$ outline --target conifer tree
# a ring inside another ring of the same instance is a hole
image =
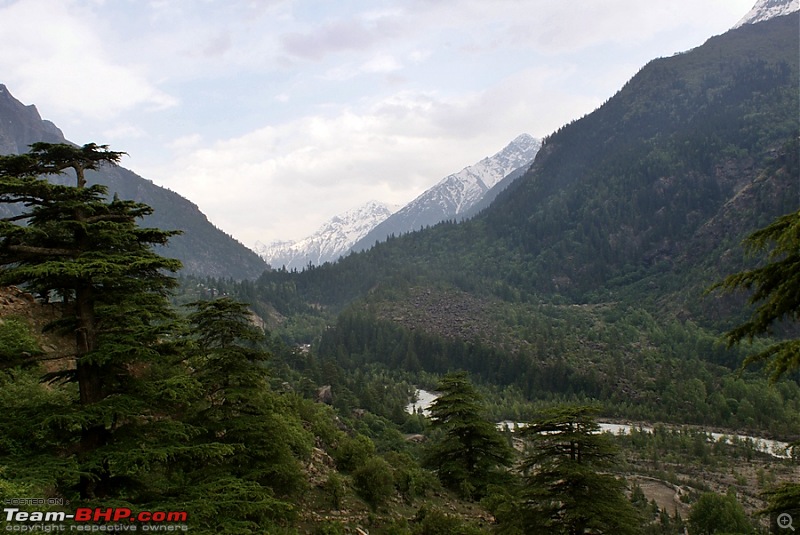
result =
[[[153,212],[147,205],[115,198],[108,201],[104,185],[87,185],[86,171],[116,164],[123,153],[108,150],[108,146],[35,143],[27,154],[0,157],[0,203],[11,205],[18,213],[0,221],[0,283],[23,285],[46,299],[58,298],[62,305],[62,317],[54,326],[74,333],[74,366],[50,378],[77,382],[80,408],[65,407],[60,426],[78,425],[81,429],[78,448],[82,475],[79,486],[80,496],[85,499],[109,494],[112,476],[111,458],[100,451],[111,444],[111,436],[140,408],[140,403],[124,399],[125,395],[135,394],[136,374],[145,375],[142,366],[158,358],[158,341],[171,315],[165,295],[177,282],[167,273],[179,270],[180,262],[157,255],[151,247],[164,244],[176,232],[137,227],[137,220]],[[74,175],[75,185],[53,184],[47,177],[69,172]]]
[[[305,481],[298,459],[309,456],[313,437],[307,432],[287,398],[280,396],[271,390],[266,366],[271,354],[265,350],[266,334],[253,324],[247,305],[227,297],[214,300],[191,303],[192,312],[188,315],[190,344],[186,351],[186,368],[199,386],[198,396],[184,417],[202,431],[193,441],[198,444],[219,445],[231,448],[235,454],[219,460],[211,466],[185,466],[184,486],[191,490],[181,498],[191,497],[198,502],[206,502],[199,512],[198,520],[206,525],[241,533],[258,533],[277,523],[291,520],[297,514],[289,498],[304,489]]]
[[[629,534],[638,533],[641,520],[623,492],[625,484],[607,471],[613,467],[617,452],[607,436],[600,434],[595,418],[596,410],[592,408],[564,406],[553,409],[536,418],[523,430],[524,436],[532,442],[522,464],[522,470],[525,476],[521,510],[523,532],[527,534],[559,534],[578,535],[586,533]]]
[[[781,514],[788,514],[794,519],[800,518],[800,483],[792,482],[785,482],[764,493],[763,496],[767,501],[767,505],[765,509],[759,512],[760,515],[769,515],[774,528],[786,526],[777,526],[776,522]],[[795,448],[799,447],[796,442]]]
[[[436,469],[443,484],[457,491],[465,497],[474,498],[484,496],[487,487],[496,479],[498,467],[511,465],[512,450],[496,426],[485,418],[482,398],[468,378],[466,372],[454,372],[443,377],[436,388],[440,394],[430,407],[432,426],[443,431],[442,437],[431,446],[426,463],[432,468]]]
[[[760,335],[771,334],[774,325],[782,321],[797,322],[800,318],[800,210],[780,217],[766,227],[751,234],[743,243],[749,253],[757,253],[773,247],[767,256],[768,262],[761,267],[731,275],[715,286],[730,291],[737,289],[753,290],[748,302],[757,305],[750,319],[725,334],[730,346],[745,340],[751,340]],[[771,372],[771,380],[776,381],[784,374],[800,370],[800,340],[792,339],[774,343],[762,351],[747,358],[744,364],[765,363]]]

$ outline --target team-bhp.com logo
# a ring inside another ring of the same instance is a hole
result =
[[[23,511],[18,508],[8,507],[3,509],[6,531],[25,533],[63,531],[116,531],[188,531],[186,523],[189,514],[185,511],[134,511],[128,508],[77,508],[73,514],[60,511]],[[71,525],[65,525],[68,520]]]

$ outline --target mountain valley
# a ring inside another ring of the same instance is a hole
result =
[[[735,28],[685,52],[652,60],[594,111],[563,126],[541,140],[523,133],[495,154],[446,177],[402,208],[373,201],[331,219],[313,235],[295,242],[258,243],[254,253],[214,227],[193,203],[120,167],[103,167],[90,181],[108,184],[110,192],[154,206],[146,225],[185,231],[155,252],[182,259],[174,291],[162,268],[148,269],[140,246],[153,237],[132,233],[117,201],[79,205],[80,192],[55,211],[48,196],[61,192],[14,174],[18,160],[0,157],[1,277],[31,284],[0,289],[0,420],[0,499],[49,496],[83,507],[188,512],[187,529],[201,533],[364,535],[599,533],[650,535],[776,532],[780,514],[800,514],[800,369],[792,359],[777,366],[773,349],[797,342],[800,307],[800,63],[799,0],[760,0]],[[14,156],[36,141],[66,143],[59,129],[1,89],[0,153]],[[788,442],[781,456],[760,451],[749,438],[720,439],[719,432]],[[18,227],[10,201],[22,197],[41,212]],[[428,416],[407,409],[420,389],[436,394]],[[742,286],[782,298],[765,313]],[[760,318],[763,329],[733,340],[728,333]],[[76,257],[89,232],[96,232],[98,248]],[[726,277],[741,272],[761,274],[732,285]]]

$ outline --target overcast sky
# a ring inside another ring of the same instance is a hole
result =
[[[122,165],[194,201],[215,224],[248,246],[277,239],[301,239],[330,217],[372,199],[403,205],[445,176],[494,153],[523,131],[540,138],[595,109],[613,94],[648,61],[700,46],[708,37],[724,33],[749,11],[756,0],[438,0],[0,0],[0,80],[23,104],[35,104],[43,118],[51,120],[75,143],[97,142],[129,153]]]

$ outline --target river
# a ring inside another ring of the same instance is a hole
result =
[[[735,440],[752,442],[756,451],[769,454],[777,458],[789,458],[789,443],[781,441],[731,433],[707,432],[713,441],[723,440],[729,442]],[[416,393],[417,401],[409,403],[406,407],[406,412],[412,414],[420,410],[426,416],[430,416],[429,407],[438,396],[438,393],[422,389],[418,389]],[[634,429],[652,433],[654,428],[646,425],[634,424],[625,424],[606,422],[598,422],[602,431],[614,434],[628,434]],[[498,423],[499,428],[507,425],[513,430],[515,425],[523,428],[526,424],[522,422],[503,421]]]

